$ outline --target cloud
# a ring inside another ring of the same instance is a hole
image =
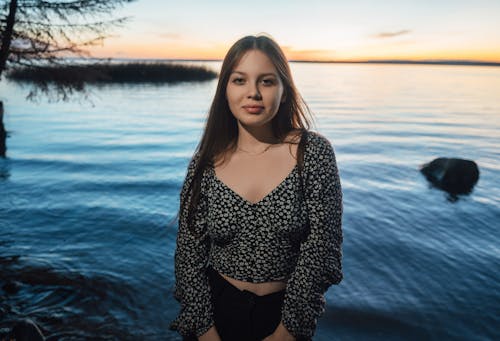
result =
[[[405,29],[406,30],[402,30],[390,32],[381,32],[372,36],[375,38],[390,38],[394,37],[408,34],[412,32],[411,30]]]

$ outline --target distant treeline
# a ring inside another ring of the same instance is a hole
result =
[[[420,61],[404,60],[375,60],[353,61],[313,61],[296,60],[292,60],[292,62],[303,63],[312,63],[353,64],[389,64],[430,65],[439,65],[472,66],[491,66],[498,67],[500,66],[500,62],[484,62],[478,61],[456,60],[424,60]]]
[[[86,83],[169,83],[189,81],[201,81],[213,79],[217,77],[217,73],[205,67],[166,63],[124,63],[120,64],[112,63],[98,63],[94,64],[63,65],[55,66],[48,66],[26,67],[13,69],[6,75],[9,79],[22,82],[49,83],[67,84],[76,81]]]

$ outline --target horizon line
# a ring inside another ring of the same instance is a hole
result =
[[[392,59],[388,59],[348,60],[311,60],[291,59],[287,62],[298,63],[324,63],[355,64],[407,64],[440,65],[472,66],[493,66],[498,67],[500,66],[500,62],[490,62],[474,60],[458,60],[440,59],[418,60]],[[214,62],[216,61],[221,62],[224,60],[215,58],[214,59],[184,58],[141,58],[119,57],[91,57],[87,59],[108,60],[134,60],[138,61],[142,60],[149,61],[157,60],[170,61],[203,61]]]

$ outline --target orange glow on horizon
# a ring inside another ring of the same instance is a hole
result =
[[[468,1],[436,1],[432,2],[412,1],[380,2],[372,1],[338,1],[296,1],[284,4],[277,2],[263,1],[266,11],[250,17],[247,4],[239,2],[209,1],[181,2],[173,6],[168,2],[157,1],[154,6],[142,1],[133,2],[114,14],[132,18],[125,25],[113,28],[101,46],[89,48],[93,56],[104,58],[213,60],[222,60],[232,43],[243,36],[264,34],[272,37],[279,43],[290,60],[307,61],[336,61],[403,60],[415,61],[428,60],[495,62],[500,63],[500,32],[498,22],[500,1],[488,1],[484,4]]]
[[[500,48],[478,49],[474,50],[460,49],[444,49],[440,50],[420,49],[394,50],[369,47],[336,52],[330,50],[314,49],[297,49],[287,46],[282,46],[285,54],[289,60],[304,61],[353,61],[376,60],[409,60],[413,61],[428,60],[469,60],[487,62],[500,62]],[[149,42],[128,44],[117,41],[110,41],[101,46],[96,46],[88,50],[93,57],[104,58],[156,59],[222,60],[229,47],[223,44],[191,44],[180,42],[175,44],[169,43],[153,43]]]

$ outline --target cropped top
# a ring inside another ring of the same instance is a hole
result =
[[[282,310],[282,322],[288,331],[297,338],[311,338],[315,331],[318,317],[322,315],[325,309],[324,294],[332,284],[338,284],[342,279],[342,193],[334,150],[328,139],[318,133],[309,131],[306,137],[304,152],[304,163],[301,181],[297,165],[277,187],[257,203],[248,202],[217,178],[212,165],[203,170],[199,202],[194,212],[193,227],[202,236],[198,240],[187,227],[187,204],[181,209],[175,256],[175,285],[174,296],[181,306],[180,313],[170,325],[170,329],[178,331],[183,336],[200,336],[214,325],[213,307],[211,301],[212,292],[207,277],[206,269],[209,265],[221,273],[238,280],[256,283],[281,280],[287,281]],[[186,196],[199,156],[197,152],[191,160],[181,192],[181,201]]]

